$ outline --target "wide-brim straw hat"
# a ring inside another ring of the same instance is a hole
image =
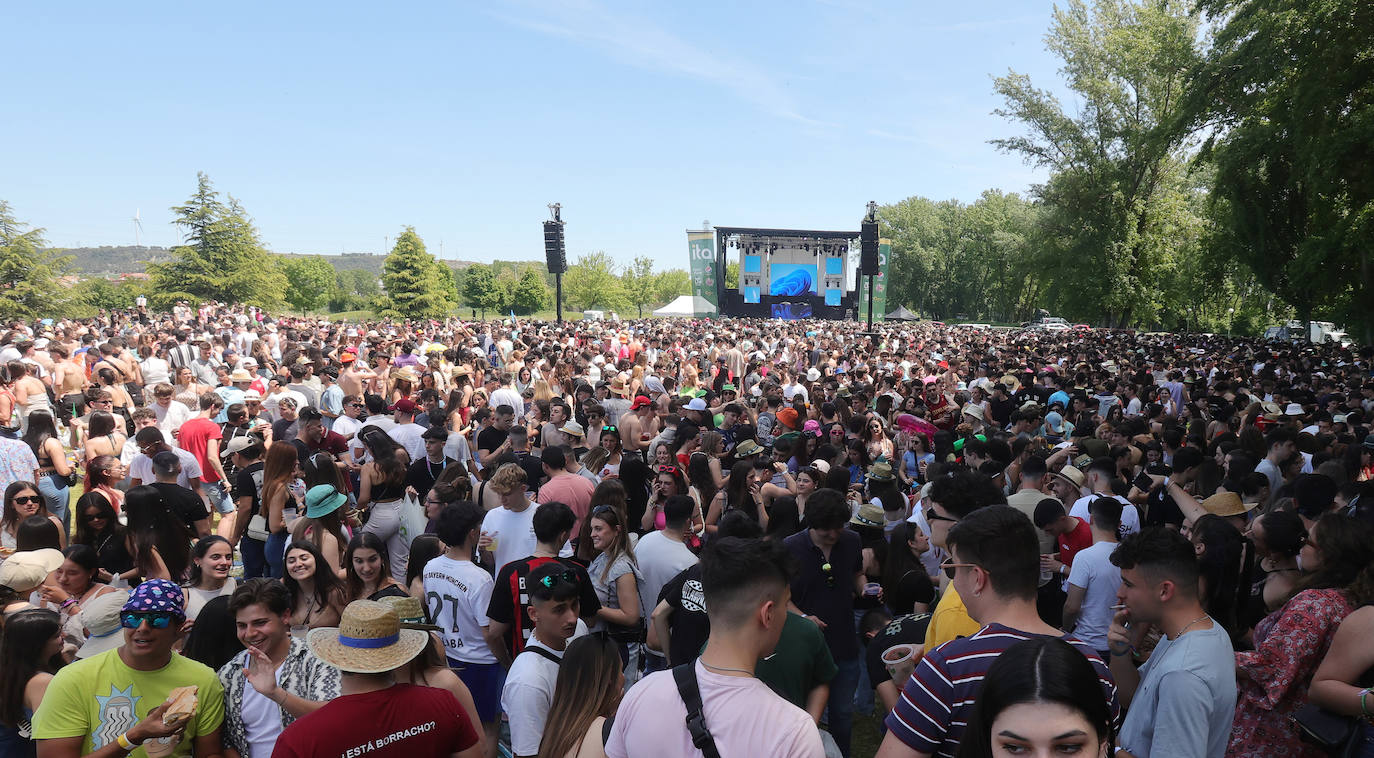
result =
[[[1081,488],[1084,484],[1086,478],[1083,472],[1071,465],[1067,465],[1053,474],[1065,480],[1075,487]]]
[[[307,636],[308,649],[318,658],[344,672],[370,674],[392,671],[415,658],[431,642],[428,633],[420,630],[402,628],[397,612],[385,604],[368,600],[357,600],[345,607],[339,627],[323,627],[310,630]]]
[[[1224,517],[1240,515],[1248,512],[1257,507],[1258,503],[1244,504],[1239,494],[1222,490],[1206,498],[1200,504],[1208,513]]]
[[[413,629],[427,631],[442,631],[441,626],[427,623],[424,608],[420,600],[414,597],[408,596],[388,596],[380,598],[379,602],[391,608],[397,613],[402,629]]]

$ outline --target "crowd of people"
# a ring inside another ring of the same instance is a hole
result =
[[[879,719],[881,756],[1374,756],[1374,492],[1374,350],[1203,335],[969,329],[938,324],[744,320],[324,322],[212,302],[156,315],[143,308],[86,319],[11,323],[0,338],[0,756],[541,756],[851,756],[856,713]]]

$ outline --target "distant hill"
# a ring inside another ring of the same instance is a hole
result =
[[[63,249],[61,254],[73,256],[73,267],[76,273],[85,276],[112,276],[128,273],[144,273],[147,263],[158,263],[170,260],[170,251],[164,247],[108,246]],[[322,255],[337,271],[356,270],[366,270],[377,276],[381,274],[385,256],[365,253],[346,253],[335,255]],[[542,269],[542,262],[534,261],[497,262],[498,274],[503,265],[517,268],[527,265],[539,265]],[[473,261],[444,260],[445,264],[454,269],[461,270],[471,265]],[[288,257],[296,257],[302,254],[290,253],[276,253]]]

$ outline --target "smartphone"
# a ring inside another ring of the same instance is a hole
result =
[[[1153,486],[1153,480],[1148,473],[1143,472],[1137,476],[1133,482],[1133,485],[1138,489],[1144,492],[1149,492]]]

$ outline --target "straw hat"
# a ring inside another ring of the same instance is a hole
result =
[[[971,416],[981,422],[984,420],[984,410],[982,405],[973,403],[969,403],[963,406],[962,411],[963,415]]]
[[[1085,479],[1084,473],[1071,465],[1067,465],[1062,469],[1054,474],[1065,480],[1074,486],[1080,488],[1084,485]]]
[[[394,380],[404,380],[413,384],[419,381],[418,377],[410,367],[403,367],[400,369],[392,372],[390,376]]]
[[[585,435],[585,431],[581,425],[575,421],[567,421],[558,431],[574,436],[581,437]]]
[[[253,375],[244,369],[240,368],[231,372],[230,377],[231,383],[252,382],[254,379]]]
[[[389,607],[398,615],[402,629],[414,629],[426,631],[441,631],[441,627],[433,624],[426,623],[426,614],[419,598],[408,596],[388,596],[381,598],[377,601]]]
[[[863,503],[859,508],[851,519],[849,523],[861,526],[880,528],[884,527],[886,519],[883,509],[871,503]]]
[[[617,375],[609,382],[609,391],[613,394],[623,396],[627,396],[629,392],[624,375]]]
[[[388,605],[368,600],[357,600],[345,607],[339,627],[323,627],[310,630],[307,640],[310,651],[318,658],[344,672],[369,674],[391,671],[412,660],[430,641],[429,635],[424,631],[402,628],[399,615]]]
[[[737,444],[734,450],[734,455],[736,459],[742,459],[756,454],[762,451],[762,447],[753,439],[746,439]]]
[[[885,482],[893,481],[895,478],[892,467],[889,463],[880,461],[871,465],[865,477],[871,481]]]
[[[1203,500],[1200,504],[1208,513],[1224,517],[1240,515],[1248,512],[1258,506],[1258,503],[1245,504],[1237,493],[1224,491],[1219,491]]]
[[[122,646],[124,642],[120,617],[123,605],[127,602],[129,595],[128,591],[120,590],[101,595],[86,603],[80,614],[81,621],[90,636],[75,654],[77,659],[89,658],[99,654]]]
[[[452,370],[451,375],[454,379],[464,376],[470,376],[472,372],[471,368],[466,365],[459,365]]]

